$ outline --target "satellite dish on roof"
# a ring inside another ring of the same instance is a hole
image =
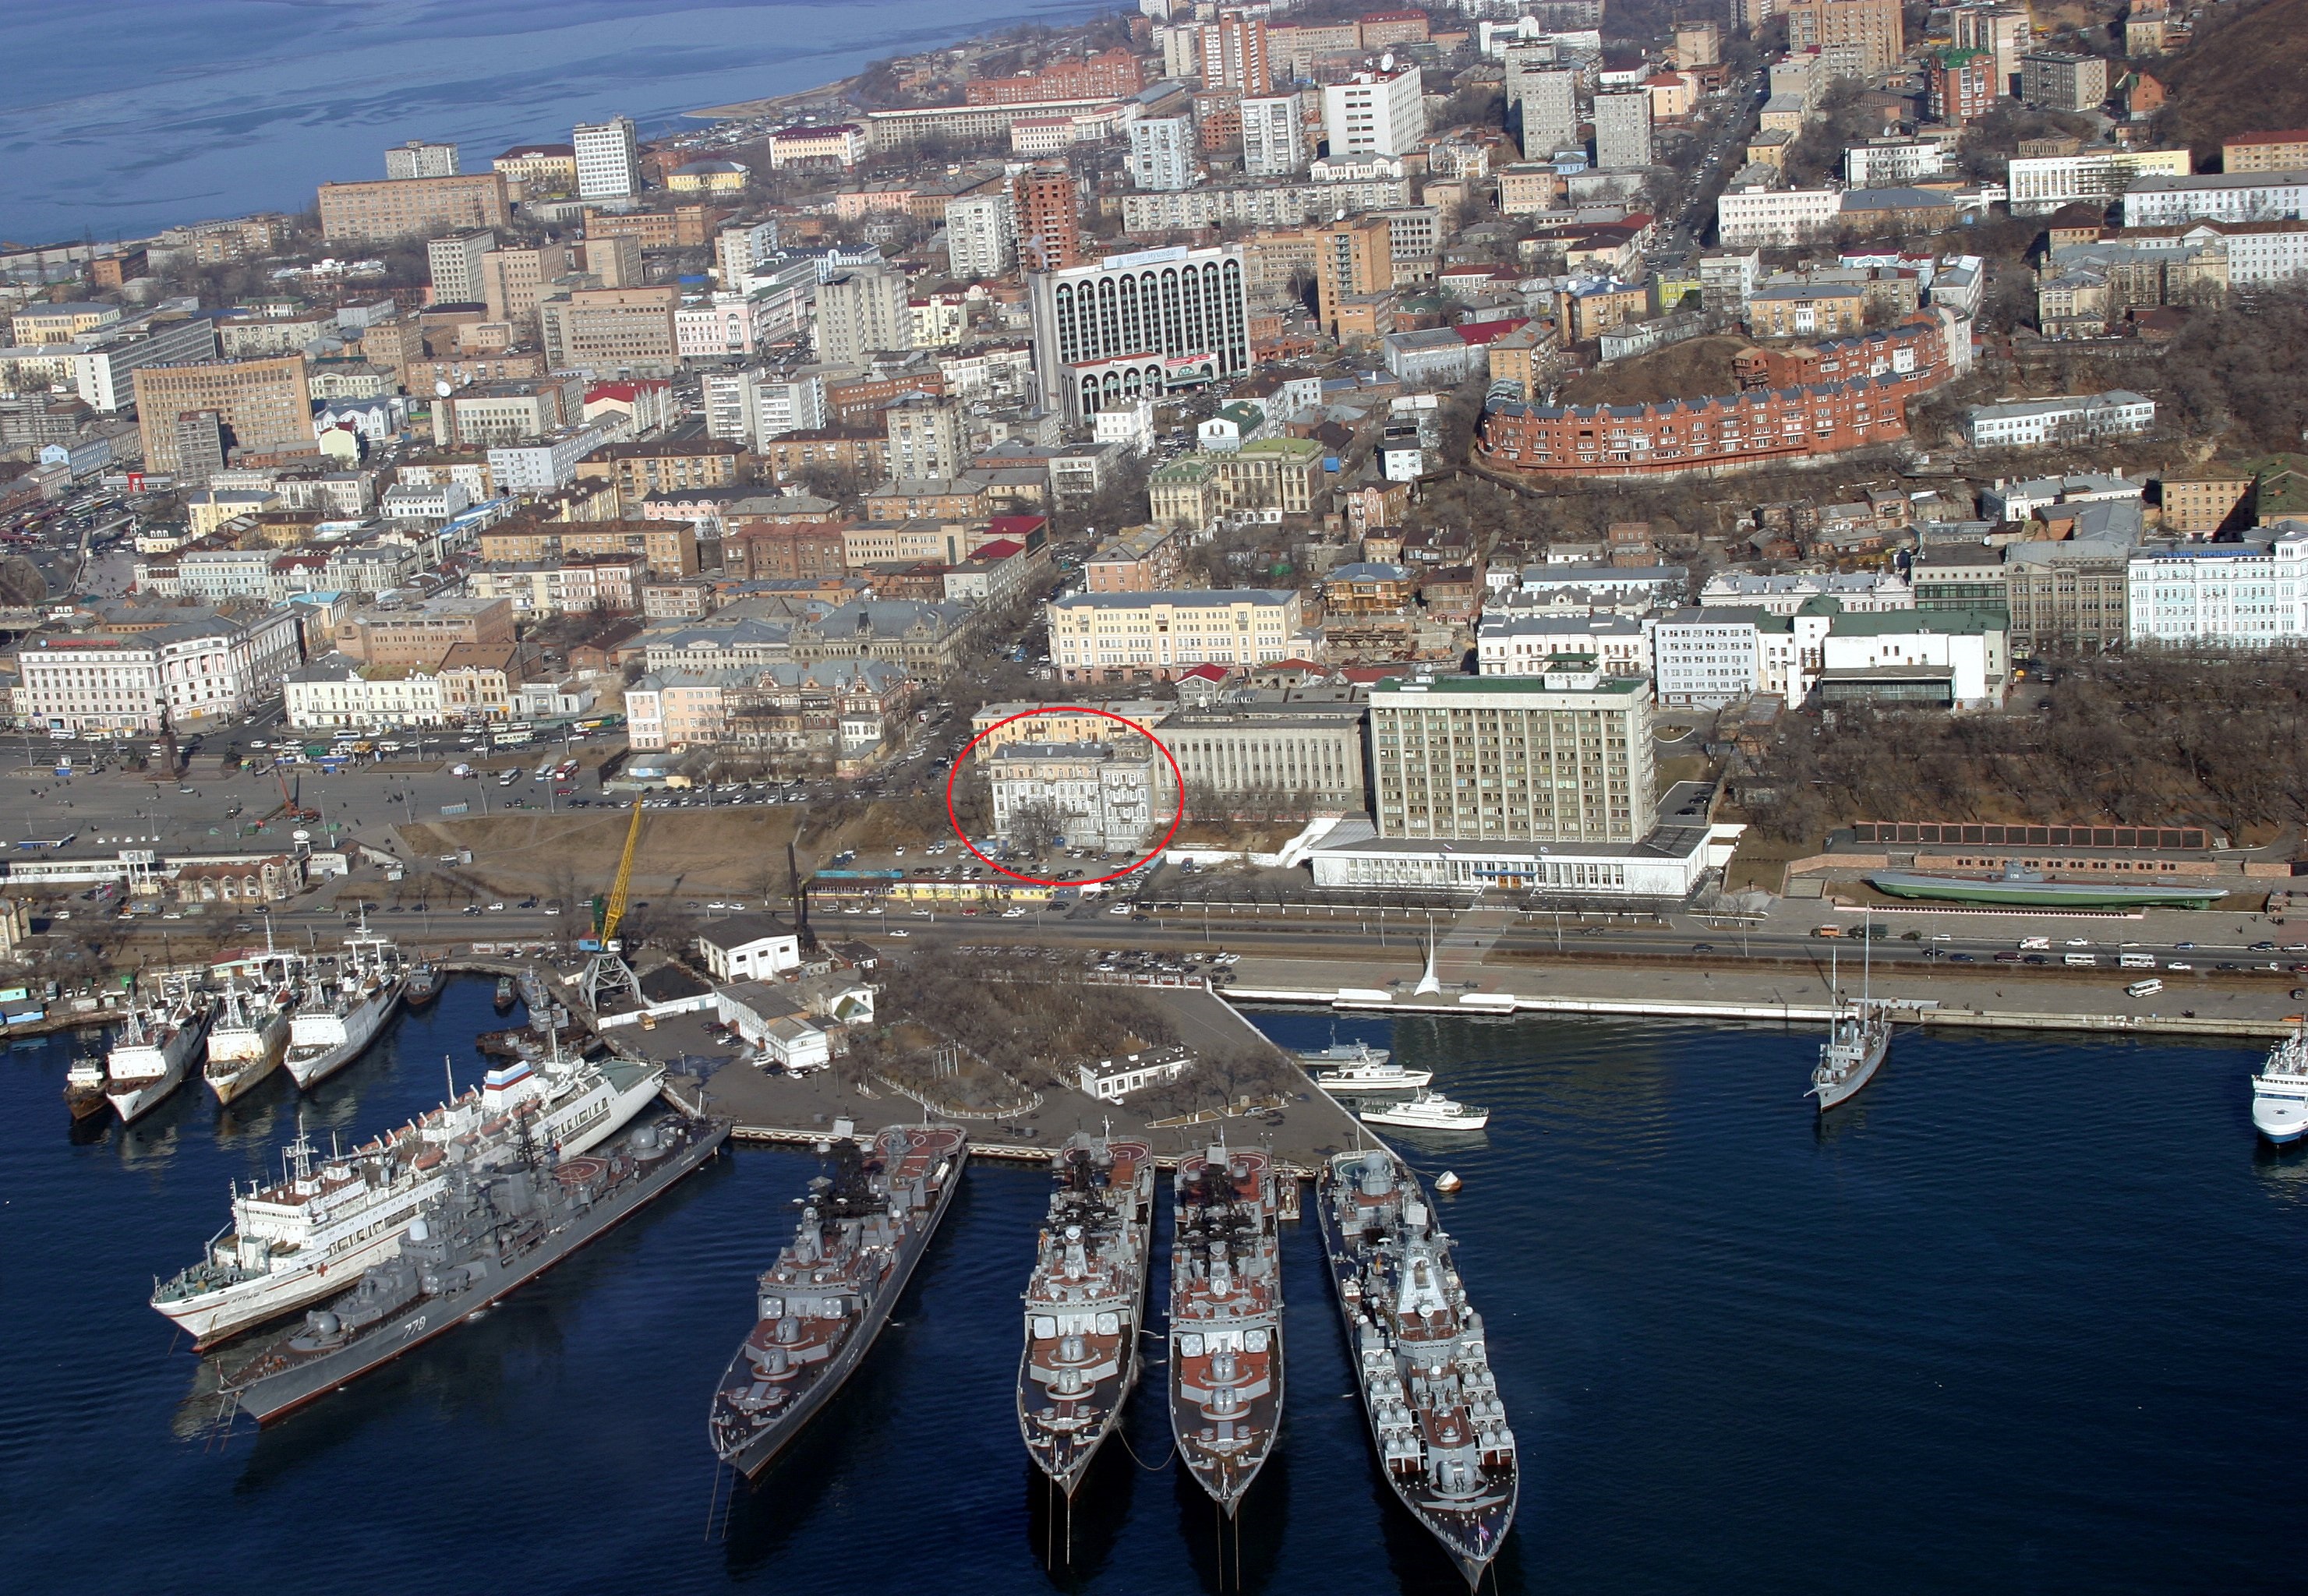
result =
[[[1380,65],[1382,71],[1391,73],[1394,68],[1394,58],[1391,52],[1382,55]]]
[[[446,378],[436,381],[435,390],[437,398],[449,398],[454,391],[453,385]]]

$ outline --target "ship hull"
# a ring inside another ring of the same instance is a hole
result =
[[[2103,886],[2082,882],[2011,882],[1992,878],[1944,877],[1899,872],[1877,872],[1867,877],[1871,885],[1888,895],[1903,898],[2041,908],[2098,908],[2159,906],[2203,907],[2226,895],[2218,888]]]
[[[1283,1337],[1279,1324],[1268,1328],[1270,1338],[1269,1391],[1241,1410],[1243,1420],[1251,1429],[1255,1439],[1240,1452],[1207,1468],[1188,1464],[1189,1474],[1232,1520],[1271,1453],[1284,1403],[1286,1369]],[[1169,1402],[1174,1441],[1184,1456],[1191,1457],[1188,1439],[1200,1429],[1205,1416],[1200,1405],[1182,1390],[1174,1377]],[[1170,1353],[1174,1369],[1181,1358],[1174,1337]]]
[[[2261,1137],[2276,1145],[2286,1145],[2298,1141],[2308,1129],[2308,1101],[2295,1095],[2273,1096],[2256,1091],[2252,1109],[2252,1118],[2255,1129]]]
[[[425,1299],[348,1346],[237,1386],[227,1386],[237,1411],[268,1425],[449,1332],[641,1210],[716,1154],[728,1133],[727,1122],[715,1122],[641,1180],[591,1207],[510,1270],[476,1288],[451,1297]]]
[[[1424,1088],[1431,1085],[1434,1077],[1431,1071],[1406,1070],[1397,1077],[1382,1080],[1332,1078],[1325,1075],[1315,1076],[1316,1084],[1326,1093],[1333,1096],[1379,1094]]]
[[[793,1405],[733,1449],[718,1452],[722,1460],[750,1480],[755,1477],[800,1435],[846,1383],[878,1340],[922,1257],[926,1253],[959,1188],[969,1151],[966,1138],[953,1154],[953,1163],[925,1223],[902,1243],[884,1287],[878,1291],[859,1327],[848,1336],[825,1369]],[[737,1377],[746,1355],[742,1346],[725,1374],[724,1387]]]
[[[1814,1086],[1818,1112],[1823,1114],[1855,1096],[1873,1080],[1888,1056],[1890,1035],[1888,1028],[1872,1042],[1857,1067],[1840,1082]]]
[[[163,1068],[158,1075],[138,1078],[132,1085],[110,1086],[105,1094],[123,1123],[129,1123],[158,1106],[177,1089],[188,1074],[192,1057],[206,1028],[207,1016],[200,1015],[186,1018],[158,1048]]]
[[[378,1234],[314,1264],[279,1270],[195,1295],[152,1303],[156,1309],[193,1336],[195,1351],[206,1351],[284,1314],[307,1307],[340,1290],[371,1265],[396,1253],[408,1217],[441,1187],[437,1177],[414,1187],[392,1206],[401,1220]],[[609,1092],[605,1113],[556,1139],[555,1149],[564,1158],[583,1153],[615,1133],[657,1096],[661,1076],[650,1071],[630,1085]]]
[[[1131,1238],[1138,1265],[1129,1297],[1129,1314],[1116,1339],[1115,1374],[1092,1383],[1087,1392],[1065,1399],[1078,1410],[1094,1417],[1088,1425],[1064,1429],[1038,1416],[1051,1396],[1034,1377],[1033,1307],[1028,1309],[1028,1329],[1017,1374],[1016,1403],[1021,1437],[1035,1464],[1071,1498],[1107,1438],[1114,1433],[1144,1371],[1140,1349],[1149,1298],[1152,1212],[1151,1148],[1139,1143],[1138,1168],[1148,1171],[1142,1185],[1133,1185],[1123,1232]]]
[[[362,1055],[381,1034],[399,1002],[400,984],[397,980],[349,1010],[343,1017],[344,1038],[321,1048],[289,1048],[286,1060],[288,1068],[300,1088],[308,1087],[335,1073]]]
[[[286,1015],[277,1015],[259,1030],[236,1033],[211,1032],[211,1057],[203,1077],[221,1106],[236,1100],[270,1076],[284,1059],[290,1030]],[[220,1042],[224,1043],[225,1055],[219,1057]]]
[[[1213,1149],[1209,1159],[1185,1161],[1173,1180],[1177,1197],[1171,1259],[1167,1394],[1174,1446],[1189,1476],[1232,1519],[1274,1449],[1287,1394],[1275,1176],[1269,1155]],[[1222,1254],[1236,1274],[1232,1289],[1217,1289],[1217,1260]],[[1225,1182],[1214,1192],[1210,1180],[1213,1168]]]

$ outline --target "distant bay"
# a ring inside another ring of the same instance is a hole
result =
[[[445,0],[120,0],[93,7],[60,0],[19,0],[0,9],[0,236],[18,245],[145,236],[169,226],[263,210],[304,210],[320,181],[383,177],[383,150],[414,137],[458,142],[470,170],[519,141],[565,141],[573,123],[626,113],[651,134],[679,124],[684,112],[804,90],[852,74],[874,58],[966,39],[1026,21],[1067,22],[1111,8],[1078,0],[1038,5],[1014,0],[502,0],[483,7]]]

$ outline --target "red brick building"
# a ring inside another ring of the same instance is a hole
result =
[[[1084,263],[1090,258],[1083,248],[1080,221],[1079,185],[1070,169],[1062,163],[1042,163],[1012,176],[1011,184],[1020,258],[1027,270],[1056,270]]]
[[[1905,400],[1926,384],[1887,376],[1641,405],[1587,407],[1502,404],[1486,416],[1478,453],[1494,470],[1545,476],[1667,476],[1722,472],[1894,442],[1907,435]]]
[[[1140,61],[1130,51],[1118,47],[1085,58],[1052,62],[1029,73],[971,82],[966,87],[966,102],[971,106],[995,106],[1106,98],[1122,99],[1137,93],[1144,85]]]
[[[1751,348],[1741,351],[1733,359],[1738,384],[1742,391],[1796,387],[1862,376],[1890,376],[1917,382],[1917,390],[1936,385],[1947,376],[1947,356],[1942,328],[1935,318],[1920,315],[1889,328],[1784,348]]]
[[[742,579],[805,579],[845,573],[843,528],[840,523],[818,522],[792,525],[754,525],[727,533],[722,541],[723,575]]]

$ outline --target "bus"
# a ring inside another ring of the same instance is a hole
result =
[[[2135,1000],[2148,997],[2162,992],[2164,983],[2158,978],[2149,978],[2132,982],[2125,988],[2126,995]]]

